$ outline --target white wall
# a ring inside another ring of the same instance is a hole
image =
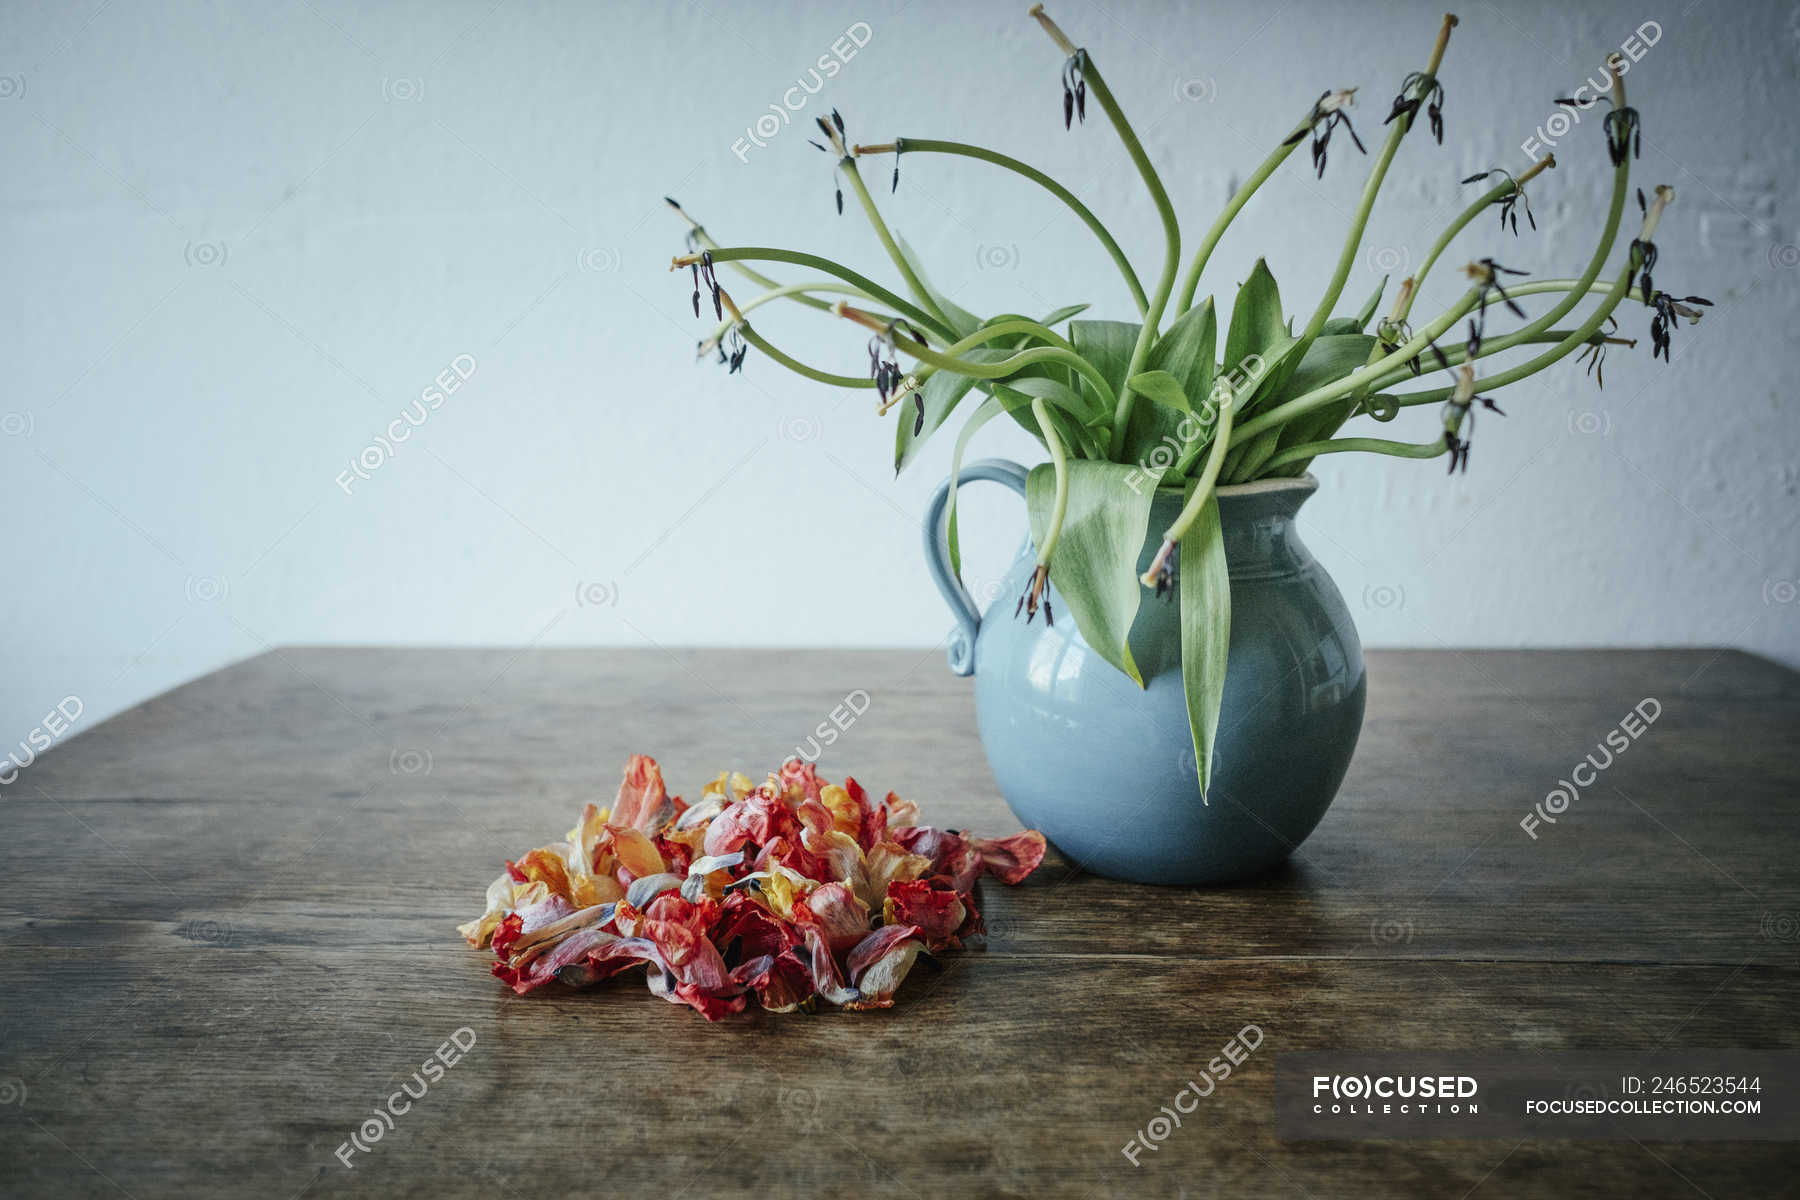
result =
[[[831,165],[793,126],[739,162],[732,143],[858,20],[873,37],[804,113],[840,106],[858,140],[934,135],[995,145],[1055,172],[1091,201],[1152,277],[1161,240],[1152,210],[1103,119],[1062,132],[1056,54],[1016,2],[873,4],[82,2],[0,10],[0,241],[9,273],[0,308],[7,371],[0,443],[9,524],[0,748],[73,693],[94,719],[273,643],[932,644],[949,624],[917,558],[916,518],[948,459],[948,441],[904,479],[890,478],[891,422],[752,353],[741,378],[693,363],[688,281],[665,270],[682,232],[659,198],[673,193],[726,240],[809,247],[891,275],[857,213],[833,215]],[[1469,4],[1446,64],[1448,145],[1409,138],[1345,294],[1360,301],[1384,265],[1407,269],[1472,192],[1456,180],[1486,166],[1522,166],[1519,144],[1607,51],[1652,18],[1664,32],[1628,80],[1645,122],[1641,180],[1676,186],[1657,281],[1718,302],[1704,325],[1678,330],[1672,366],[1616,351],[1602,394],[1572,364],[1506,393],[1507,419],[1481,419],[1471,473],[1446,480],[1442,464],[1342,457],[1324,462],[1305,528],[1377,645],[1736,645],[1800,663],[1794,393],[1796,155],[1787,122],[1800,107],[1800,18],[1792,4],[1530,3]],[[1189,244],[1277,135],[1326,87],[1363,84],[1357,127],[1373,142],[1400,75],[1421,65],[1442,9],[1427,3],[1060,3],[1052,10],[1107,70],[1184,213]],[[1066,212],[1022,184],[973,164],[918,155],[885,206],[945,288],[971,308],[1041,310],[1085,298],[1116,317],[1129,306],[1106,260]],[[1303,316],[1327,275],[1366,166],[1340,138],[1322,185],[1296,159],[1254,203],[1208,277],[1226,297],[1261,252]],[[1541,274],[1574,274],[1598,229],[1607,169],[1594,117],[1533,192],[1540,231],[1514,241],[1481,219],[1446,266],[1486,253]],[[395,455],[347,495],[334,479],[459,354],[478,370]],[[799,354],[853,373],[866,361],[860,336],[812,313],[765,310],[759,325]],[[1003,497],[970,504],[972,575],[990,579],[1019,536],[1020,515]],[[1437,416],[1423,409],[1385,431],[1429,438]],[[993,426],[986,451],[1025,454],[1022,439]],[[1441,270],[1421,312],[1461,288]]]

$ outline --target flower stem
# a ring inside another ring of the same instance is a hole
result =
[[[851,295],[867,299],[861,289],[847,283],[819,280],[776,286],[748,300],[741,305],[741,312],[748,312],[774,300],[784,298],[814,300],[809,293],[820,292],[834,294]],[[713,332],[706,341],[713,342],[724,336],[736,322],[728,317]],[[811,306],[830,312],[831,301],[818,300]]]
[[[1577,333],[1578,329],[1554,329],[1535,334],[1521,340],[1515,344],[1560,344]],[[1638,339],[1602,335],[1596,332],[1587,337],[1584,344],[1599,344],[1635,347]],[[1456,347],[1445,352],[1446,365],[1454,367],[1471,360],[1465,347]],[[1370,390],[1377,391],[1412,378],[1409,372],[1395,372],[1374,384]],[[1475,359],[1485,359],[1498,350],[1489,350],[1485,343]],[[1398,400],[1402,407],[1414,402],[1403,396]],[[1626,298],[1631,298],[1638,291],[1634,288],[1628,291]],[[1605,289],[1610,292],[1611,284]]]
[[[1179,266],[1180,240],[1178,220],[1162,182],[1097,66],[1086,52],[1074,46],[1037,3],[1029,11],[1064,53],[1078,58],[1082,76],[1110,120],[1144,182],[1159,213],[1165,236],[1164,265],[1147,310],[1115,403],[1109,451],[1114,460],[1122,458],[1135,396],[1130,381],[1140,371],[1158,334],[1161,318],[1171,293]]]
[[[1385,176],[1402,140],[1413,124],[1409,117],[1395,120],[1368,177],[1335,271],[1323,297],[1299,339],[1303,343],[1310,343],[1329,319],[1345,285],[1357,255],[1363,234]],[[1446,14],[1424,76],[1428,79],[1435,78],[1457,18],[1452,14]]]
[[[1616,307],[1632,290],[1632,281],[1639,267],[1635,257],[1631,257],[1602,302],[1582,325],[1571,332],[1550,350],[1524,363],[1473,382],[1476,390],[1497,388],[1524,379],[1548,367],[1591,340]],[[1666,206],[1674,200],[1673,189],[1660,185],[1656,190],[1656,199],[1649,205],[1639,237],[1641,241],[1649,241]],[[1398,401],[1403,405],[1417,405],[1448,399],[1455,391],[1454,387],[1401,395]]]
[[[767,341],[747,321],[737,323],[737,331],[749,344],[768,357],[793,372],[809,379],[832,386],[850,388],[874,388],[874,380],[864,377],[846,376],[829,373],[810,366],[791,357]]]
[[[665,203],[688,224],[693,244],[711,252],[720,249],[720,244],[708,234],[704,226],[699,223],[671,198],[665,197]],[[765,288],[774,289],[782,286],[775,280],[757,271],[743,262],[731,262],[730,266],[740,274]],[[822,311],[829,311],[829,302],[803,294],[792,294],[797,302]]]
[[[1163,549],[1141,580],[1146,586],[1155,587],[1156,574],[1170,549],[1178,544],[1204,508],[1218,478],[1232,437],[1232,427],[1235,399],[1227,389],[1218,395],[1218,415],[1211,448],[1192,495],[1175,520],[1164,533]]]
[[[1554,155],[1546,155],[1516,178],[1509,178],[1485,193],[1461,213],[1439,236],[1431,248],[1418,271],[1412,276],[1413,288],[1403,303],[1396,308],[1394,318],[1400,320],[1406,319],[1427,274],[1449,244],[1471,221],[1493,204],[1522,189],[1524,185],[1543,171],[1556,166]]]
[[[1056,362],[1068,366],[1093,385],[1106,405],[1111,406],[1112,391],[1103,374],[1053,333],[1049,335],[1061,344],[1025,348],[1005,359],[992,363],[982,363],[957,357],[951,352],[939,352],[893,328],[872,315],[839,302],[832,307],[835,313],[891,337],[895,347],[932,367],[980,380],[1003,380],[1027,366],[1041,362]],[[999,336],[1008,322],[979,331],[957,346],[967,349],[985,339],[980,335]],[[1019,322],[1018,325],[1049,331],[1033,322]]]
[[[841,171],[848,177],[869,221],[889,256],[915,298],[947,327],[951,324],[948,318],[900,250],[861,176],[854,155],[846,153],[838,164]]]
[[[1042,543],[1039,547],[1036,562],[1041,567],[1047,567],[1055,550],[1066,515],[1069,487],[1069,471],[1066,452],[1044,398],[1033,398],[1031,406],[1050,452],[1055,476],[1055,489],[1051,514]]]
[[[1101,243],[1124,279],[1141,316],[1146,310],[1148,303],[1137,275],[1121,248],[1105,226],[1072,192],[1045,173],[1005,154],[969,144],[931,139],[898,138],[892,143],[854,147],[854,153],[861,156],[885,153],[937,153],[964,157],[986,162],[1013,172],[1039,185],[1063,203],[1082,221]]]
[[[1441,455],[1449,449],[1442,437],[1425,443],[1408,443],[1376,438],[1352,437],[1326,440],[1297,445],[1276,454],[1262,467],[1269,474],[1280,468],[1326,454],[1344,452],[1366,452],[1410,458],[1427,459]]]
[[[1290,132],[1289,138],[1276,148],[1240,187],[1206,233],[1186,273],[1175,308],[1178,313],[1185,313],[1192,305],[1205,265],[1229,226],[1248,201],[1263,184],[1302,143],[1303,139],[1293,140],[1292,133],[1306,129],[1311,123],[1310,115]]]
[[[1615,168],[1614,185],[1607,221],[1600,239],[1586,269],[1566,295],[1548,311],[1515,332],[1494,339],[1494,350],[1504,349],[1517,344],[1523,339],[1549,328],[1574,308],[1586,294],[1589,287],[1599,276],[1613,247],[1622,219],[1629,187],[1630,158],[1622,155]],[[1608,57],[1607,66],[1613,81],[1609,96],[1616,109],[1624,107],[1624,82],[1618,67],[1621,59],[1615,54]]]
[[[891,307],[947,343],[956,339],[955,331],[908,301],[864,276],[832,260],[804,252],[768,247],[723,247],[709,251],[712,261],[726,263],[742,261],[773,261],[789,263],[825,272],[855,286],[867,297]],[[696,253],[674,256],[671,270],[698,265],[702,256]]]

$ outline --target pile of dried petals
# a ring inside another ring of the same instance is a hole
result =
[[[764,1009],[780,1012],[813,1007],[815,996],[851,1009],[888,1007],[919,954],[955,946],[984,931],[971,891],[984,870],[1011,885],[1020,882],[1042,861],[1046,840],[1035,830],[992,841],[918,824],[918,808],[891,793],[877,805],[851,777],[840,787],[819,779],[812,765],[794,759],[758,787],[740,773],[720,773],[693,807],[668,794],[656,760],[633,755],[611,810],[588,804],[566,841],[530,851],[487,887],[487,912],[458,930],[478,949],[491,941],[498,960],[492,972],[521,995],[554,981],[584,988],[640,963],[647,967],[650,991],[716,1020],[745,1008],[752,994]]]

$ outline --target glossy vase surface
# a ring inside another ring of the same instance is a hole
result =
[[[1213,779],[1204,802],[1198,785],[1180,671],[1178,597],[1144,596],[1129,639],[1147,686],[1142,689],[1087,645],[1052,583],[1055,626],[1013,616],[1035,562],[1027,543],[983,615],[949,570],[941,537],[947,482],[928,508],[925,539],[928,565],[959,621],[948,651],[953,671],[973,674],[980,734],[993,775],[1012,811],[1087,870],[1113,878],[1164,885],[1220,884],[1253,876],[1281,863],[1317,827],[1344,777],[1360,733],[1366,690],[1363,654],[1349,611],[1337,587],[1299,539],[1294,515],[1318,485],[1310,476],[1219,489],[1220,514],[1230,580],[1231,631]],[[1157,495],[1137,568],[1142,572],[1180,506],[1179,492]],[[1025,468],[1000,459],[965,466],[959,482],[998,481],[1023,495]]]

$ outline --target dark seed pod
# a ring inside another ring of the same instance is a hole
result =
[[[1630,107],[1612,109],[1604,119],[1603,128],[1608,137],[1609,156],[1614,167],[1622,165],[1628,157],[1635,158],[1641,157],[1641,124],[1638,112]]]

